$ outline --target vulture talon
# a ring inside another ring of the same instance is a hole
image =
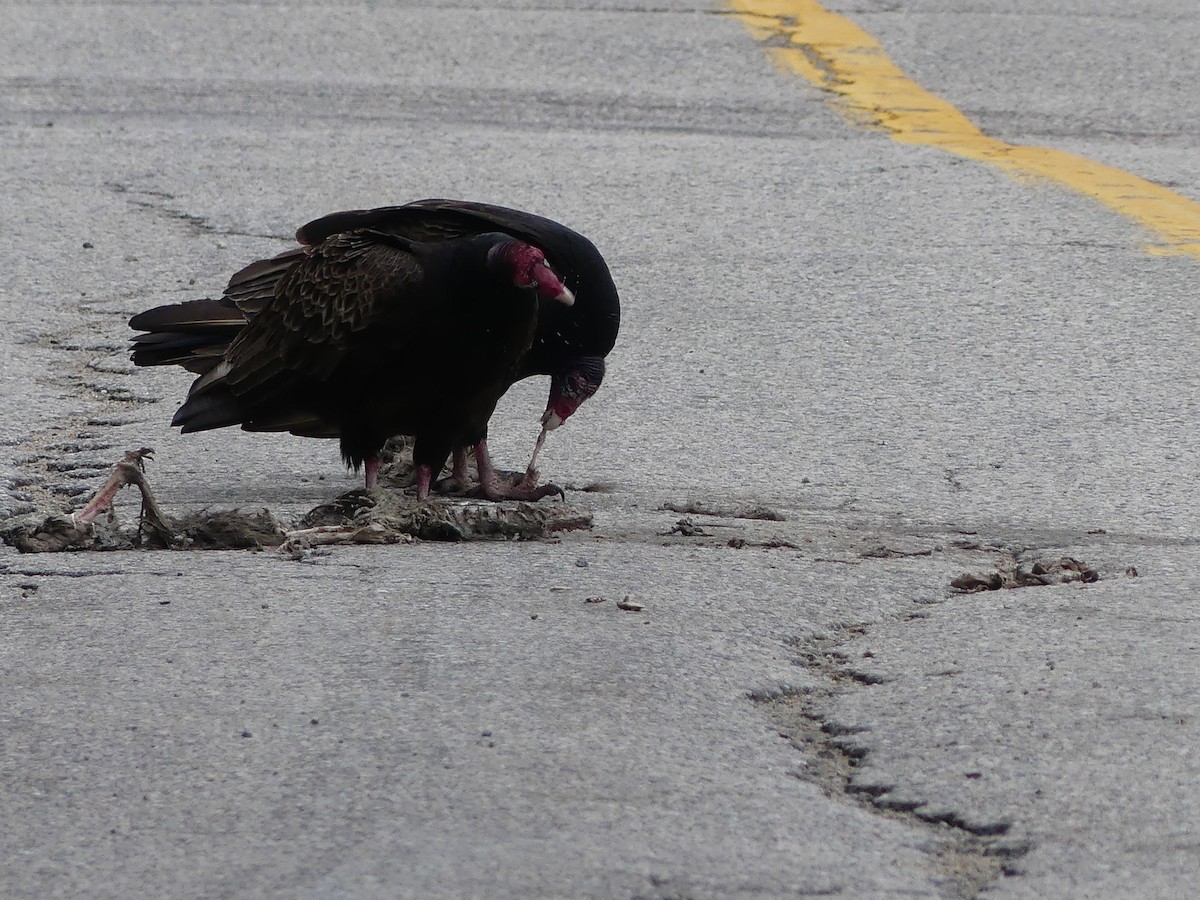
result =
[[[513,500],[529,502],[537,502],[545,497],[557,494],[565,501],[565,492],[557,485],[550,483],[530,488],[520,484],[512,484],[506,485],[502,482],[493,481],[481,484],[482,493],[485,498],[493,502],[500,502],[506,500]]]
[[[440,479],[433,484],[432,490],[442,495],[451,496],[463,496],[468,494],[472,487],[467,480],[452,475]]]
[[[542,497],[557,493],[560,501],[565,502],[565,491],[555,483],[547,483],[539,488],[537,484],[540,477],[540,472],[531,466],[516,487],[529,492],[540,492],[538,499]]]
[[[558,486],[551,484],[536,486],[536,479],[530,480],[528,471],[524,474],[518,473],[500,472],[493,466],[485,439],[476,444],[475,451],[480,478],[480,489],[485,498],[494,502],[505,500],[520,500],[530,502],[536,502],[546,496],[556,493],[566,497]]]

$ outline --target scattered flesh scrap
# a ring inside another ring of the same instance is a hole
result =
[[[553,539],[559,532],[592,528],[591,514],[568,505],[443,499],[418,502],[411,493],[400,489],[354,490],[310,511],[297,529],[288,529],[270,510],[202,510],[174,518],[162,512],[145,475],[145,461],[153,457],[150,447],[128,451],[85,507],[72,515],[52,514],[38,521],[26,521],[1,531],[0,538],[21,552],[101,551],[145,549],[259,549],[277,546],[293,556],[313,547],[335,544],[379,544],[409,542],[415,539],[442,541]],[[129,484],[138,488],[143,502],[136,522],[122,525],[111,506],[117,493]]]
[[[964,573],[951,581],[951,587],[959,593],[974,593],[984,591],[1059,584],[1075,582],[1092,583],[1100,579],[1100,573],[1082,561],[1069,557],[1062,557],[1058,560],[1034,562],[1028,569],[1018,564],[981,575],[969,573]]]

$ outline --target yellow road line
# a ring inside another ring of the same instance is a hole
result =
[[[989,163],[1015,175],[1033,175],[1049,179],[1091,197],[1157,233],[1161,242],[1145,249],[1157,254],[1186,254],[1200,259],[1200,204],[1162,186],[1075,154],[1050,148],[1015,145],[984,135],[960,110],[915,83],[891,61],[877,40],[852,22],[824,8],[815,0],[730,0],[734,12],[756,39],[773,43],[767,51],[782,69],[802,76],[838,98],[837,108],[853,123],[882,129],[899,142],[932,146],[960,156]]]

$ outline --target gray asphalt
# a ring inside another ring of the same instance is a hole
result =
[[[1200,613],[1200,510],[1194,418],[1200,403],[1195,258],[1144,253],[1151,236],[1090,199],[849,125],[813,87],[777,71],[740,22],[706,3],[435,6],[4,2],[0,54],[1,245],[0,513],[37,516],[78,507],[126,447],[156,447],[148,478],[168,510],[261,505],[289,517],[356,485],[330,443],[226,431],[182,438],[166,425],[189,380],[183,372],[131,370],[124,353],[127,316],[157,303],[215,294],[243,263],[286,247],[296,226],[328,211],[445,195],[504,203],[556,217],[592,237],[608,259],[623,295],[623,329],[602,391],[547,443],[541,471],[567,486],[606,481],[612,493],[567,492],[597,523],[556,543],[340,547],[298,562],[272,552],[0,556],[0,896],[387,897],[1188,896],[1200,875]],[[831,4],[878,37],[898,64],[998,138],[1080,152],[1200,199],[1199,13],[1169,3],[877,3]],[[1087,562],[1100,581],[959,595],[951,579],[1067,556]],[[536,436],[546,384],[527,381],[505,397],[491,430],[496,458],[522,466]],[[724,512],[691,516],[706,534],[666,536],[689,502]],[[755,505],[779,511],[782,523],[737,517]]]

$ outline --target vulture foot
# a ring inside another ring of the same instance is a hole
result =
[[[486,442],[481,440],[476,446],[476,460],[479,471],[481,493],[485,498],[494,502],[504,500],[520,500],[535,502],[546,496],[557,494],[565,500],[565,495],[561,488],[553,484],[537,485],[537,471],[531,467],[524,475],[497,471],[491,461]]]
[[[457,496],[468,495],[471,486],[467,480],[452,475],[440,479],[432,485],[432,490],[442,495]]]
[[[457,495],[462,495],[468,492],[470,485],[466,452],[463,448],[455,448],[453,456],[453,465],[451,475],[445,478],[440,479],[433,485],[433,489],[442,494]]]
[[[527,483],[527,478],[515,483],[498,478],[480,483],[480,489],[485,498],[494,502],[505,500],[519,500],[531,502],[536,502],[544,497],[556,494],[565,501],[565,493],[559,486],[552,483],[543,484],[539,486],[535,483]]]
[[[423,503],[428,500],[433,473],[431,467],[427,464],[418,464],[415,470],[415,483],[417,491],[417,499],[419,503]]]

